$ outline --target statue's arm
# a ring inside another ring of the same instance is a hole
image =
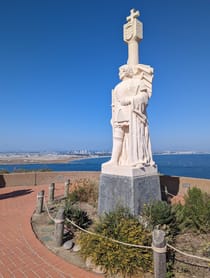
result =
[[[146,92],[139,92],[139,94],[133,97],[133,107],[132,111],[139,117],[141,121],[145,124],[147,123],[147,117],[145,111],[146,111],[146,107],[148,103],[148,96]]]

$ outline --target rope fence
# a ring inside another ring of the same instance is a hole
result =
[[[164,248],[157,248],[154,246],[148,246],[133,244],[128,243],[119,241],[93,232],[86,230],[82,228],[75,223],[71,220],[69,218],[65,218],[67,222],[68,222],[81,231],[94,236],[103,238],[110,241],[120,244],[130,247],[141,248],[147,249],[151,249],[156,252],[158,253],[162,253],[164,249],[165,251],[166,253],[166,249]],[[210,259],[203,257],[190,254],[187,253],[182,251],[167,243],[166,245],[171,249],[185,256],[201,260],[206,261],[210,263]],[[46,202],[46,200],[44,197],[44,204],[48,215],[51,220],[55,223],[59,223],[59,221],[51,216],[49,209]]]
[[[130,247],[146,249],[153,250],[153,253],[160,256],[163,254],[166,254],[168,248],[182,255],[187,257],[204,261],[210,263],[210,259],[205,257],[190,254],[182,251],[176,248],[168,243],[165,243],[164,246],[156,246],[156,244],[154,244],[154,238],[153,238],[153,242],[151,246],[147,246],[122,242],[93,232],[88,230],[86,230],[81,227],[68,218],[66,217],[64,220],[64,211],[63,207],[63,214],[54,218],[50,213],[43,191],[42,192],[42,193],[39,192],[37,196],[37,205],[41,207],[41,209],[36,209],[37,213],[41,213],[43,204],[45,208],[49,218],[58,226],[61,227],[56,229],[61,233],[60,237],[63,237],[63,233],[64,221],[65,220],[75,227],[76,228],[85,233],[89,234],[93,236],[102,238],[110,241],[119,244]],[[164,243],[165,241],[165,234],[163,231],[159,230],[154,230],[153,232],[153,236],[158,231],[164,233]],[[175,195],[168,193],[166,189],[164,192],[169,195],[173,196]],[[62,240],[60,239],[59,247],[60,246],[62,245]],[[52,204],[52,199],[51,197],[50,204]],[[67,195],[66,191],[65,190],[65,195]],[[42,201],[43,203],[41,203],[41,199]],[[155,256],[154,254],[154,258],[155,260]],[[69,180],[68,183],[69,185]],[[42,200],[41,198],[42,195]]]
[[[45,196],[44,198],[44,205],[45,207],[49,218],[55,223],[56,219],[52,217],[49,211],[46,201]]]
[[[165,190],[162,190],[161,192],[166,194],[167,195],[172,196],[170,197],[175,197],[176,195],[169,193],[166,186],[165,185]]]
[[[198,256],[190,254],[189,254],[178,249],[167,243],[167,246],[171,249],[175,251],[176,251],[176,252],[188,257],[197,259],[205,261],[210,263],[210,259],[209,259],[205,257]]]
[[[107,237],[99,234],[97,234],[93,232],[86,230],[82,228],[76,224],[71,220],[67,218],[65,219],[75,227],[84,232],[94,236],[103,238],[110,241],[120,244],[131,247],[141,248],[148,249],[154,249],[150,246],[139,245],[127,243],[123,242],[110,238]]]
[[[66,218],[67,221],[80,230],[87,233],[92,235],[95,236],[103,238],[111,241],[117,243],[131,247],[142,248],[147,249],[151,249],[156,252],[159,253],[163,253],[163,251],[166,252],[166,248],[158,248],[152,245],[153,246],[147,246],[132,244],[127,243],[123,242],[110,238],[103,236],[102,235],[91,232],[80,227],[72,221],[70,219]],[[185,256],[186,256],[197,259],[205,261],[210,262],[210,259],[206,258],[207,257],[202,257],[190,254],[189,254],[178,249],[167,243],[166,246],[175,251]]]

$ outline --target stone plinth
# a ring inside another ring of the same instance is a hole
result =
[[[102,173],[100,177],[99,196],[99,204],[98,213],[101,214],[115,210],[115,208],[121,206],[129,208],[131,213],[135,215],[138,215],[145,204],[149,203],[154,200],[161,200],[160,184],[159,175],[157,174],[152,175],[136,176],[122,176]]]
[[[107,163],[103,163],[102,166],[102,173],[105,174],[120,176],[130,176],[128,177],[146,176],[156,175],[157,173],[157,167],[156,165],[150,166],[134,167],[127,165],[117,165],[109,164],[109,162]]]

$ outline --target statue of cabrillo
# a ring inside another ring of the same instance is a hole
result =
[[[132,9],[130,14],[127,18],[127,22],[124,26],[124,40],[128,45],[128,63],[119,68],[119,77],[121,81],[114,89],[112,92],[112,117],[111,122],[113,130],[113,143],[112,156],[110,161],[102,165],[102,172],[110,173],[110,172],[116,171],[120,174],[124,173],[130,175],[128,171],[128,167],[131,169],[144,169],[144,171],[138,172],[138,175],[147,172],[158,172],[152,157],[151,145],[150,140],[148,124],[146,109],[150,98],[152,94],[152,90],[153,68],[147,65],[139,64],[139,55],[138,44],[143,37],[142,23],[136,19],[139,15],[139,12]],[[125,171],[123,166],[127,166]]]
[[[152,157],[146,110],[147,105],[152,92],[151,87],[151,82],[153,74],[153,69],[148,66],[139,65],[135,66],[123,65],[125,66],[120,67],[120,79],[123,81],[116,86],[112,93],[112,116],[113,138],[113,144],[112,157],[110,163],[117,165],[129,165],[135,167],[154,165]]]
[[[111,121],[113,133],[113,142],[112,155],[110,160],[102,165],[102,169],[100,177],[99,192],[98,213],[101,214],[114,210],[120,206],[128,208],[132,214],[138,215],[144,206],[152,201],[161,199],[160,182],[157,168],[153,160],[152,155],[147,114],[147,106],[152,93],[153,67],[139,63],[139,53],[138,46],[140,41],[143,37],[142,23],[137,19],[139,12],[132,9],[123,28],[124,34],[124,40],[128,45],[128,59],[127,64],[123,65],[119,68],[119,77],[121,81],[112,91],[112,117]]]

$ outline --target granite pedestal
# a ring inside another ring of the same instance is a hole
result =
[[[160,183],[158,174],[147,175],[137,176],[124,176],[102,173],[100,177],[99,194],[99,202],[98,213],[101,214],[115,210],[115,208],[120,206],[128,208],[132,214],[137,215],[139,214],[144,205],[149,203],[155,200],[161,200]]]

